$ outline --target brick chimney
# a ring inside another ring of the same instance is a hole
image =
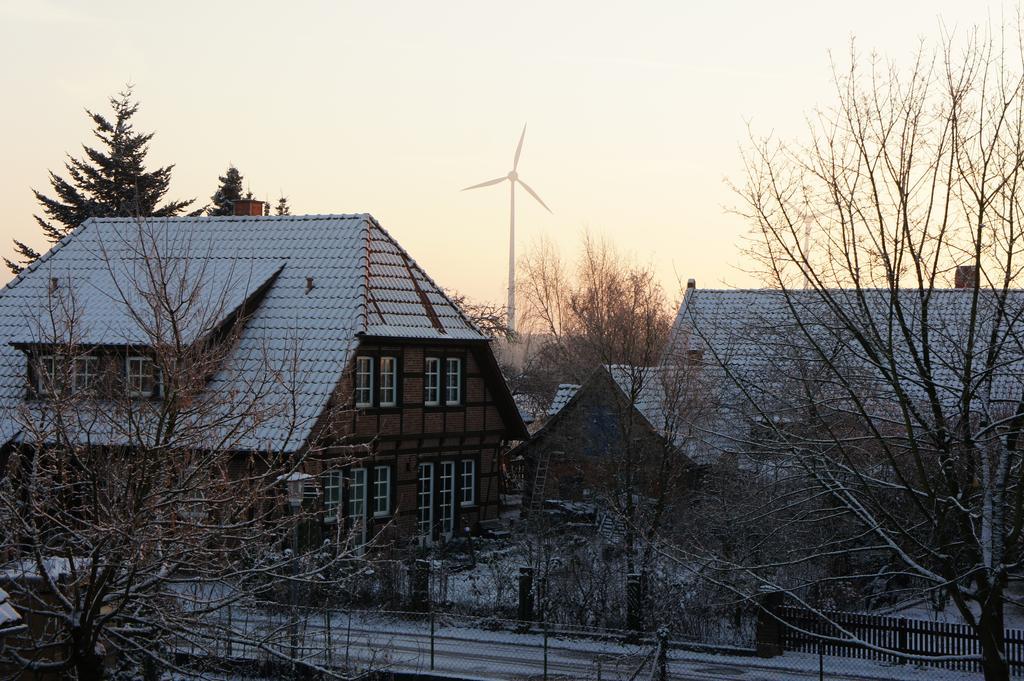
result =
[[[960,289],[964,289],[973,288],[975,284],[976,267],[972,265],[962,265],[956,267],[955,274],[955,288]]]
[[[264,216],[264,202],[249,198],[233,201],[234,216]]]

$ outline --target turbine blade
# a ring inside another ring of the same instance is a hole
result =
[[[544,202],[534,190],[528,185],[520,179],[518,179],[519,184],[521,184],[525,190],[545,208],[548,212],[553,214],[553,212]]]
[[[518,164],[522,148],[525,136],[526,124],[524,124],[520,139],[518,143],[514,158],[513,170],[517,169]]]
[[[507,180],[509,178],[507,176],[503,176],[498,178],[467,187],[463,188],[462,191],[464,191],[484,187],[494,185],[502,182]]]

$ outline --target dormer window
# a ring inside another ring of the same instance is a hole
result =
[[[126,382],[129,393],[134,396],[151,397],[160,395],[162,382],[160,372],[151,358],[144,356],[128,356],[126,360],[125,371]]]
[[[365,356],[356,356],[355,375],[355,404],[357,408],[366,408],[372,406],[374,381],[373,378],[373,358]]]
[[[57,363],[54,355],[44,355],[38,357],[35,374],[37,392],[41,395],[49,395],[55,392],[57,377]]]
[[[437,357],[425,357],[424,386],[424,404],[427,406],[438,406],[440,402],[441,378],[441,359]]]
[[[95,388],[99,378],[99,361],[97,357],[91,356],[75,357],[73,371],[73,382],[75,391],[87,391]]]
[[[462,398],[461,392],[462,382],[462,359],[449,357],[446,361],[445,401],[447,406],[456,406],[461,404]]]
[[[395,407],[397,404],[397,359],[394,357],[382,357],[379,359],[380,369],[380,384],[379,407]]]

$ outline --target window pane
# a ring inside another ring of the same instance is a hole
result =
[[[373,512],[375,516],[387,516],[390,512],[390,467],[386,466],[375,466],[374,481]]]
[[[341,500],[341,472],[333,471],[327,474],[324,485],[324,499],[325,519],[329,521],[337,520],[337,510]]]
[[[450,405],[456,405],[461,403],[461,359],[457,358],[447,358],[446,388],[446,403]]]
[[[82,357],[75,359],[74,370],[74,387],[76,391],[83,390],[87,390],[93,387],[97,378],[98,372],[98,360],[94,357]]]
[[[126,380],[129,391],[133,394],[147,396],[154,394],[154,366],[152,360],[146,357],[136,357],[127,357],[126,368]]]
[[[475,504],[475,460],[462,460],[461,483],[461,505],[468,506]]]
[[[442,534],[451,535],[454,528],[454,505],[455,463],[451,461],[441,462],[441,470],[439,480],[439,504]]]
[[[433,520],[433,464],[427,463],[420,463],[418,469],[418,526],[419,534],[424,537],[430,537]]]
[[[38,361],[36,371],[37,388],[40,394],[49,394],[56,391],[56,382],[57,378],[56,373],[56,364],[53,356],[41,356]]]
[[[350,470],[348,508],[348,525],[352,533],[352,538],[356,547],[362,547],[366,542],[367,479],[367,471],[364,467]]]
[[[380,406],[385,407],[395,406],[397,403],[397,360],[393,357],[380,357]]]
[[[371,406],[372,402],[373,388],[373,362],[371,357],[356,357],[356,364],[355,387],[355,398],[356,406],[361,407],[366,407]]]
[[[426,357],[425,362],[424,389],[424,401],[426,405],[438,405],[440,402],[440,359],[435,357]]]
[[[348,514],[351,518],[361,518],[365,515],[366,509],[366,469],[359,468],[350,470]]]

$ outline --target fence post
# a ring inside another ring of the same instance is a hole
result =
[[[756,653],[759,657],[768,658],[783,654],[784,625],[778,617],[783,601],[783,592],[763,586],[757,600],[758,607],[755,639]]]
[[[536,581],[536,591],[535,614],[538,620],[546,623],[548,618],[548,580],[547,576],[541,576]]]
[[[429,609],[429,591],[430,569],[430,560],[419,559],[414,562],[412,581],[412,603],[414,611],[425,612]]]
[[[548,677],[548,631],[546,623],[543,627],[543,680],[547,681]]]
[[[663,625],[657,631],[658,648],[657,653],[657,659],[658,681],[668,681],[668,644],[669,632],[667,627]]]
[[[227,627],[226,656],[230,659],[233,655],[232,640],[234,636],[232,610],[233,612],[233,606],[229,603],[227,607]]]
[[[523,623],[533,621],[533,611],[534,607],[533,594],[533,569],[529,567],[520,567],[519,571],[518,584],[519,589],[518,596],[518,620]]]
[[[642,616],[642,584],[641,575],[635,573],[631,573],[626,576],[627,628],[634,632],[639,632],[641,628]]]
[[[432,610],[430,613],[430,668],[433,672],[435,668],[435,614]]]
[[[332,629],[332,622],[331,611],[325,607],[324,612],[325,639],[327,663],[328,667],[333,666],[333,652]]]
[[[823,661],[824,657],[823,648],[823,644],[820,639],[818,642],[819,672],[819,681],[824,681],[824,674]]]
[[[908,628],[908,621],[904,618],[899,618],[897,621],[897,650],[902,653],[909,653]],[[897,658],[898,664],[907,664],[907,659],[901,656]]]
[[[351,637],[352,615],[351,609],[348,612],[348,620],[346,636],[345,659],[345,667],[347,673],[349,671],[350,661],[350,647]]]

